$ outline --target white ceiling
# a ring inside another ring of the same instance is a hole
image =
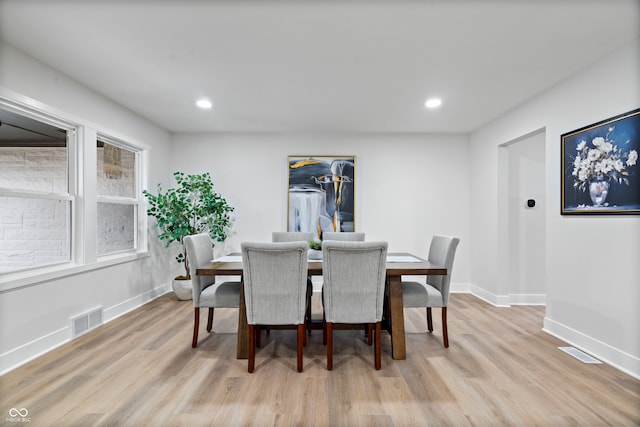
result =
[[[175,0],[0,0],[0,35],[3,40],[166,129],[175,132],[286,131],[411,132],[469,132],[640,37],[640,0],[403,0],[373,1],[237,0],[233,1]],[[444,100],[441,108],[433,112],[422,108],[426,97],[439,96]],[[206,111],[195,108],[195,99],[205,96],[213,100],[214,109]]]

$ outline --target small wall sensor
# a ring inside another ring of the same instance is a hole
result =
[[[528,199],[526,203],[526,205],[528,208],[532,208],[535,207],[535,200],[533,199]]]

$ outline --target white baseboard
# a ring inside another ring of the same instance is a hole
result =
[[[66,343],[71,341],[71,334],[70,327],[67,326],[43,336],[0,355],[0,376],[41,356]],[[157,286],[153,289],[135,297],[104,310],[104,315],[103,320],[105,323],[118,317],[153,300],[166,293],[171,291],[171,282]]]
[[[70,341],[70,327],[64,327],[20,346],[1,355],[0,356],[0,376],[6,373],[37,358]]]
[[[133,310],[171,291],[171,282],[158,286],[149,291],[113,306],[104,310],[104,323],[108,322],[123,315],[128,312]]]
[[[546,305],[546,294],[509,294],[510,305]]]
[[[546,294],[519,294],[497,295],[487,291],[475,285],[466,283],[452,283],[450,287],[450,293],[469,293],[487,302],[492,305],[499,307],[508,307],[514,305],[546,305]]]
[[[627,374],[640,380],[640,359],[634,356],[622,351],[573,329],[545,317],[542,330],[581,350]],[[546,305],[546,296],[542,294],[526,294],[496,295],[476,286],[472,285],[456,286],[456,290],[469,289],[465,291],[494,306],[507,307],[514,305]],[[455,291],[452,283],[451,292]]]
[[[507,295],[497,295],[487,291],[475,285],[470,284],[468,293],[470,293],[476,297],[492,305],[499,307],[510,307],[510,297]]]
[[[629,354],[562,324],[545,317],[543,327],[543,331],[560,339],[588,354],[604,362],[637,379],[640,379],[640,358],[634,356]]]

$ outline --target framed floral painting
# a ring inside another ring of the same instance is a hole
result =
[[[640,168],[637,155],[640,150],[640,109],[637,109],[561,135],[562,182],[561,195],[561,215],[586,214],[640,214]]]

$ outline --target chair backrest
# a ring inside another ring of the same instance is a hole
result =
[[[361,232],[323,232],[323,240],[342,241],[365,241],[365,233]]]
[[[185,236],[184,242],[192,284],[193,292],[192,291],[194,307],[200,307],[200,295],[203,290],[215,282],[215,276],[198,276],[196,273],[197,268],[212,261],[213,259],[213,247],[210,235],[206,233]]]
[[[347,242],[323,240],[323,298],[326,320],[335,323],[372,323],[382,320],[386,269],[387,242]]]
[[[280,325],[294,325],[303,323],[306,309],[306,298],[308,266],[307,262],[308,243],[301,241],[295,242],[278,242],[274,243],[246,242],[241,243],[243,263],[243,275],[247,320],[249,324]]]
[[[448,306],[448,299],[452,269],[455,255],[460,239],[456,237],[438,235],[434,235],[431,241],[428,258],[429,261],[440,266],[444,266],[447,270],[447,275],[433,275],[427,276],[427,283],[435,287],[441,292],[444,306]]]
[[[309,242],[318,236],[312,232],[272,232],[272,242],[285,242],[304,241]]]

